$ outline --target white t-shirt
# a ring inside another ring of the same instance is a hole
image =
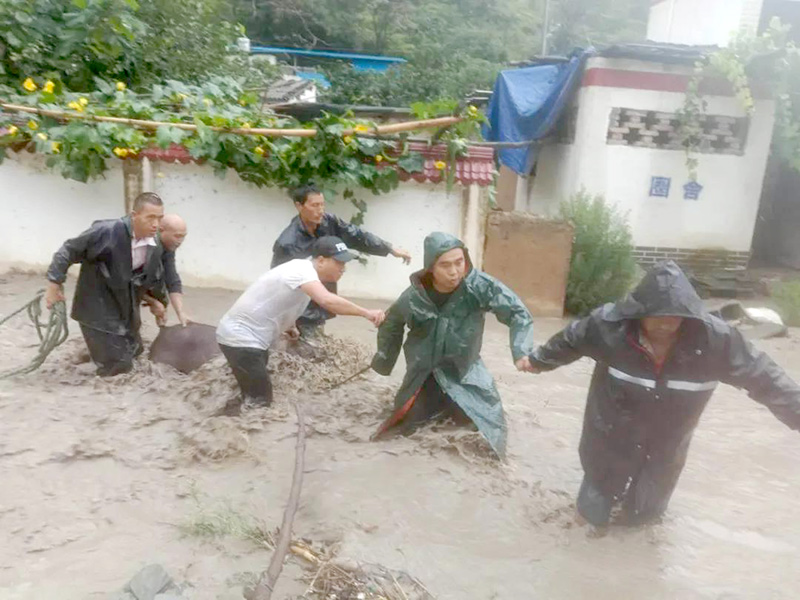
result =
[[[267,350],[277,341],[281,334],[291,327],[302,314],[310,302],[310,297],[299,288],[303,285],[320,279],[310,259],[295,259],[278,266],[265,273],[244,292],[221,320],[216,331],[217,341],[221,344],[233,347],[247,347]]]

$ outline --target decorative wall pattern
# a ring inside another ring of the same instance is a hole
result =
[[[625,108],[612,108],[607,137],[607,144],[622,145],[653,149],[684,150],[679,131],[680,126],[677,114],[654,111],[647,111]],[[746,144],[749,122],[745,116],[741,118],[717,115],[704,115],[699,122],[702,130],[701,139],[697,151],[701,153],[739,155],[743,155]]]

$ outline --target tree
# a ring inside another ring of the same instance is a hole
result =
[[[56,79],[68,89],[75,91],[92,91],[97,78],[124,81],[130,87],[143,87],[169,79],[198,82],[212,75],[234,72],[244,75],[251,75],[246,58],[231,52],[237,37],[244,32],[232,19],[233,13],[227,0],[149,0],[140,4],[135,0],[4,0],[0,5],[0,82],[15,87],[28,76],[38,75]]]
[[[650,0],[551,0],[553,13],[553,17],[549,35],[550,54],[567,53],[576,47],[602,47],[610,44],[637,41],[644,38],[649,10],[651,4]]]

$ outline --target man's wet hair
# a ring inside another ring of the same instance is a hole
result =
[[[141,211],[144,205],[148,204],[156,206],[164,206],[163,202],[159,195],[153,192],[145,192],[138,195],[134,201],[132,210],[135,212]]]
[[[319,187],[312,183],[308,183],[291,190],[290,195],[294,203],[304,205],[309,195],[314,194],[323,194]]]

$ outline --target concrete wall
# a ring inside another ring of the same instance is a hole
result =
[[[769,101],[758,101],[750,126],[744,156],[699,154],[698,182],[705,187],[698,201],[683,200],[683,185],[689,181],[685,154],[681,151],[610,145],[606,141],[611,110],[615,107],[674,112],[683,106],[684,94],[669,92],[611,87],[593,86],[582,88],[579,94],[579,110],[574,144],[570,146],[549,146],[544,148],[529,199],[529,210],[540,215],[555,215],[559,201],[583,189],[593,194],[601,194],[628,213],[636,246],[687,248],[722,248],[733,251],[746,251],[750,249],[771,139],[774,117],[774,105]],[[668,73],[681,73],[681,68],[622,60],[592,59],[588,67],[640,70]],[[736,98],[708,97],[707,114],[741,117],[745,114]],[[652,176],[671,177],[672,184],[670,198],[649,197]]]
[[[741,30],[755,34],[759,23],[763,0],[659,0],[652,5],[648,24],[647,39],[656,42],[695,45],[712,45],[727,46],[734,35]]]
[[[154,163],[152,188],[168,203],[168,210],[181,214],[189,223],[190,235],[178,253],[180,273],[190,285],[243,288],[270,267],[272,243],[296,213],[286,193],[278,189],[258,188],[242,181],[235,172],[229,171],[225,179],[215,178],[209,168],[197,165]],[[364,195],[369,204],[364,228],[411,252],[415,256],[410,268],[394,257],[369,257],[367,266],[351,263],[339,287],[343,294],[362,298],[393,299],[407,286],[410,273],[422,267],[422,248],[424,237],[432,231],[439,230],[461,236],[463,232],[463,200],[460,188],[456,188],[448,195],[443,185],[421,184],[408,182],[390,194],[380,196]],[[340,199],[328,203],[329,210],[348,220],[353,214],[352,204]]]
[[[21,155],[10,154],[0,167],[0,208],[2,215],[0,222],[0,268],[18,267],[23,268],[45,268],[60,244],[69,236],[79,233],[89,227],[93,220],[119,217],[123,208],[123,179],[121,165],[117,165],[107,173],[105,178],[87,184],[65,179],[45,166],[43,157],[25,153]]]
[[[527,213],[494,211],[488,217],[484,270],[501,280],[517,293],[535,317],[563,317],[566,288],[574,233],[572,226],[566,223],[539,218]]]
[[[189,223],[189,236],[178,253],[178,267],[186,285],[244,288],[270,267],[272,243],[296,213],[285,192],[275,189],[260,189],[245,183],[231,170],[223,180],[214,176],[211,168],[192,164],[153,163],[144,167],[143,189],[158,192],[166,202],[168,211],[180,213]],[[66,180],[44,167],[40,157],[25,154],[10,156],[0,167],[0,209],[4,215],[0,243],[0,269],[11,267],[45,269],[55,251],[64,240],[84,230],[96,219],[117,217],[124,213],[122,167],[116,160],[104,179],[86,184]],[[359,298],[394,299],[407,285],[410,272],[421,267],[423,238],[432,231],[439,230],[463,237],[479,264],[483,248],[486,193],[473,185],[467,190],[457,186],[448,194],[444,185],[422,184],[407,181],[392,193],[380,196],[364,195],[369,204],[364,228],[413,253],[415,259],[410,267],[395,258],[369,257],[367,266],[352,263],[339,287],[343,294]],[[329,209],[346,219],[351,217],[354,208],[342,199],[329,203]]]

